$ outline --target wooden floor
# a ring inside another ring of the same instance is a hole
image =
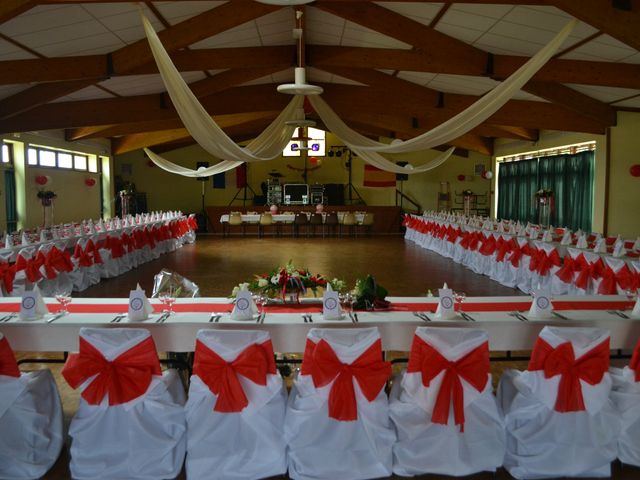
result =
[[[452,289],[464,291],[468,296],[497,296],[520,295],[520,291],[502,286],[451,261],[395,236],[356,238],[244,238],[240,237],[224,238],[204,235],[193,245],[188,245],[173,253],[164,256],[118,278],[105,280],[75,297],[128,297],[129,290],[139,284],[151,295],[154,275],[164,267],[183,275],[200,286],[200,296],[228,296],[234,286],[241,282],[250,280],[254,274],[267,272],[291,259],[298,267],[305,267],[328,278],[340,278],[346,280],[351,287],[357,278],[369,274],[373,274],[379,283],[387,288],[391,296],[424,296],[429,289],[434,293],[445,281]],[[67,423],[77,408],[79,395],[67,386],[59,373],[61,367],[46,365],[54,371],[61,394]],[[65,480],[70,478],[67,467],[68,459],[66,451],[45,479],[50,480]],[[614,478],[622,480],[640,479],[640,469],[614,464]],[[504,480],[512,478],[503,470],[495,474],[481,474],[466,478],[494,480]],[[432,476],[418,477],[426,479],[442,479],[450,477]],[[502,367],[494,364],[493,371],[498,374]],[[525,363],[510,366],[525,368]]]

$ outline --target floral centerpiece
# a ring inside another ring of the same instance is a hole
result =
[[[355,288],[353,292],[355,299],[353,306],[354,309],[372,310],[377,309],[385,309],[389,307],[390,303],[385,299],[388,293],[386,289],[377,283],[374,277],[369,274],[366,278],[357,280]]]
[[[473,194],[472,190],[468,189],[467,189],[462,192],[462,193],[464,197],[471,197]]]
[[[549,189],[543,189],[545,188],[538,190],[535,194],[536,200],[540,203],[548,203],[549,199],[553,198],[553,191]]]
[[[37,196],[40,200],[43,207],[46,206],[51,206],[53,201],[57,196],[54,191],[48,190],[40,190],[37,192]]]
[[[280,297],[285,301],[290,295],[298,302],[300,295],[305,295],[309,289],[315,297],[319,288],[325,288],[329,283],[334,291],[341,291],[345,289],[345,282],[336,278],[332,280],[327,280],[320,274],[313,274],[307,268],[300,269],[295,267],[290,260],[285,266],[276,268],[268,273],[255,275],[254,279],[246,284],[250,291],[274,298]],[[232,296],[235,296],[240,288],[240,286],[235,286],[232,292]]]

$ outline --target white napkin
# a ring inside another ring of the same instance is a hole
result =
[[[496,229],[498,233],[504,233],[504,225],[502,221],[500,221],[497,225],[497,229]]]
[[[613,256],[618,258],[626,255],[627,254],[627,250],[624,246],[624,242],[622,241],[620,242],[616,242],[614,246],[612,254]]]
[[[544,242],[551,242],[553,241],[553,237],[551,229],[547,229],[549,230],[545,230],[544,235],[543,233],[542,240]]]
[[[251,292],[248,289],[248,284],[242,283],[236,295],[236,298],[233,310],[230,316],[232,320],[252,320],[255,313],[257,313],[257,308],[252,298]]]
[[[445,283],[442,288],[438,290],[439,303],[437,309],[435,313],[435,317],[441,319],[450,319],[455,317],[454,302],[453,294],[452,290],[448,288],[447,284]]]
[[[606,253],[607,251],[606,243],[606,239],[602,238],[600,238],[596,240],[595,246],[593,250],[596,253]]]
[[[588,244],[586,239],[586,235],[585,233],[581,233],[578,237],[578,239],[576,245],[577,248],[584,249],[588,247]]]
[[[51,232],[52,234],[52,239],[55,240],[60,239],[60,234],[57,228],[53,228]]]
[[[533,318],[546,318],[550,316],[553,309],[553,306],[551,302],[551,296],[549,291],[545,289],[534,289],[532,293],[534,296],[530,309],[528,313],[528,317]]]
[[[563,235],[562,239],[560,243],[562,245],[571,245],[572,241],[572,239],[571,230],[567,229],[566,229]]]
[[[531,240],[537,240],[539,236],[539,232],[537,228],[533,227],[529,229],[529,236]]]
[[[636,240],[633,246],[633,250],[636,251],[640,251],[640,235]]]
[[[96,230],[94,225],[93,222],[90,222],[87,228],[88,234],[92,235],[96,233]]]
[[[5,231],[5,248],[12,248],[13,246],[13,242],[12,235]]]
[[[21,240],[21,244],[22,246],[26,246],[30,245],[30,243],[26,232],[23,232],[22,235]]]
[[[46,242],[47,240],[46,232],[45,230],[41,230],[40,232],[40,236],[39,241],[42,242]]]
[[[640,319],[640,295],[637,296],[636,302],[630,315],[630,317],[636,319]]]
[[[138,284],[136,289],[130,291],[128,311],[128,321],[142,321],[148,319],[153,310],[144,290]]]
[[[517,234],[516,225],[513,223],[509,224],[508,233],[513,234]]]
[[[49,312],[48,308],[47,308],[41,295],[40,291],[36,285],[31,291],[25,291],[22,296],[19,317],[22,320],[27,320],[36,319],[41,317]]]
[[[323,296],[323,320],[337,320],[342,318],[342,311],[340,307],[338,293],[332,290],[331,285],[327,283],[326,289]]]

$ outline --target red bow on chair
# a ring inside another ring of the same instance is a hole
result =
[[[601,277],[604,269],[602,260],[599,259],[592,263],[588,262],[585,257],[581,254],[576,260],[580,270],[575,282],[576,287],[585,290],[588,288],[590,278],[591,279],[597,279]]]
[[[69,272],[73,271],[73,264],[71,261],[69,252],[65,251],[64,252],[59,249],[53,245],[47,254],[47,260],[51,266],[55,268],[57,272]]]
[[[151,382],[153,375],[161,375],[161,370],[152,336],[146,339],[120,355],[112,361],[108,361],[97,349],[80,336],[79,354],[70,354],[61,373],[72,388],[77,388],[90,378],[96,376],[82,393],[82,397],[91,405],[99,405],[107,393],[109,397],[109,405],[119,405],[130,401],[143,395],[147,390]]]
[[[50,280],[54,279],[59,275],[51,263],[49,259],[48,255],[46,255],[40,250],[37,254],[35,258],[35,263],[43,276]]]
[[[82,248],[78,242],[75,247],[73,257],[77,259],[80,266],[85,267],[90,267],[93,263],[91,258],[86,249]]]
[[[563,283],[570,284],[573,282],[574,274],[577,267],[577,263],[571,255],[568,254],[564,257],[562,266],[555,274]]]
[[[549,274],[551,267],[555,266],[559,267],[561,264],[561,260],[559,255],[556,249],[554,249],[548,253],[541,249],[539,252],[537,269],[537,273],[542,276]]]
[[[194,231],[198,229],[198,223],[196,218],[191,216],[188,218],[188,222],[190,229]]]
[[[93,263],[102,265],[103,261],[99,252],[99,249],[92,239],[89,239],[85,247],[85,253],[93,258]]]
[[[512,248],[512,252],[509,258],[509,262],[511,263],[514,268],[518,268],[520,266],[520,262],[523,255],[531,255],[531,251],[530,247],[526,244],[521,247],[515,240],[515,244]]]
[[[15,277],[16,271],[14,266],[8,263],[4,262],[0,264],[0,276],[5,288],[7,293],[11,293],[13,290],[13,284]]]
[[[329,344],[325,340],[321,340],[315,345],[308,339],[301,373],[310,372],[316,388],[323,387],[334,381],[329,394],[328,407],[329,417],[342,421],[357,421],[357,405],[353,381],[355,379],[366,399],[371,402],[375,399],[382,389],[391,373],[391,364],[381,360],[382,356],[381,340],[379,339],[375,342],[351,364],[345,364],[341,362]]]
[[[15,271],[18,272],[24,270],[27,280],[32,283],[36,283],[43,278],[41,273],[40,273],[38,264],[33,258],[29,259],[25,259],[23,255],[18,255],[16,260],[15,267]]]
[[[480,246],[479,252],[484,256],[488,256],[492,255],[495,251],[497,247],[496,246],[496,240],[494,236],[490,234],[483,242],[481,248]]]
[[[640,383],[640,342],[638,342],[633,353],[629,366],[629,368],[635,372],[635,381]]]
[[[0,376],[20,377],[20,372],[13,352],[9,344],[7,339],[4,337],[0,339]]]
[[[198,376],[208,387],[211,392],[218,396],[213,411],[225,413],[239,412],[248,406],[248,400],[238,377],[239,374],[259,385],[265,386],[267,382],[267,374],[275,374],[276,370],[272,345],[270,340],[261,344],[252,344],[240,353],[234,361],[228,362],[206,346],[203,342],[197,339],[193,374]]]
[[[609,367],[609,342],[608,338],[578,359],[575,358],[573,347],[570,342],[566,342],[555,348],[539,337],[536,342],[528,368],[532,371],[543,370],[545,378],[550,378],[561,374],[555,406],[555,410],[562,413],[568,412],[585,411],[585,407],[580,380],[584,381],[591,385],[599,384]]]
[[[450,407],[453,402],[455,425],[459,425],[464,432],[464,392],[460,378],[462,378],[480,392],[484,390],[488,381],[489,368],[489,353],[488,342],[483,343],[455,362],[450,361],[419,337],[415,335],[413,340],[407,369],[408,373],[420,372],[422,376],[422,382],[425,387],[429,387],[431,381],[443,371],[445,372],[432,414],[431,422],[448,425]]]
[[[497,242],[497,249],[496,262],[502,262],[505,260],[506,256],[512,249],[512,245],[510,241],[507,241],[500,237]]]

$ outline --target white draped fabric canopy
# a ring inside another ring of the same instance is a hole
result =
[[[209,176],[235,168],[244,162],[266,161],[280,156],[295,130],[295,126],[291,121],[304,120],[303,97],[296,95],[280,114],[259,136],[244,147],[238,145],[217,125],[192,92],[174,65],[149,21],[142,14],[142,21],[149,44],[164,83],[176,109],[187,130],[202,148],[222,161],[212,167],[195,170],[177,165],[155,154],[148,149],[144,149],[151,160],[160,167],[172,173],[193,177]],[[569,35],[577,23],[575,19],[567,24],[550,42],[509,77],[466,109],[440,125],[423,134],[408,140],[389,144],[381,143],[364,136],[347,126],[321,97],[313,95],[307,97],[325,125],[355,153],[368,163],[386,171],[408,174],[422,173],[437,167],[446,161],[454,151],[453,147],[423,165],[400,167],[380,153],[405,153],[421,151],[445,144],[475,128],[502,107],[548,61]]]

